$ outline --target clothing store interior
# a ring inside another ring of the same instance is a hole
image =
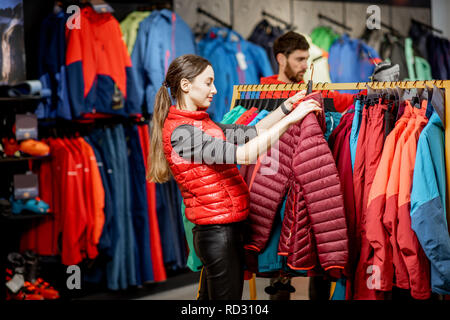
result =
[[[174,172],[168,182],[158,183],[149,179],[153,113],[157,111],[157,94],[165,85],[167,69],[178,56],[194,54],[207,59],[214,71],[215,96],[206,111],[211,121],[228,126],[255,126],[301,89],[318,101],[322,110],[291,126],[255,163],[226,165],[238,168],[240,182],[245,183],[247,205],[243,222],[246,227],[242,248],[242,300],[343,300],[450,301],[449,173],[445,166],[450,165],[450,130],[446,126],[450,121],[450,61],[450,1],[439,0],[342,1],[260,0],[59,0],[1,0],[0,7],[1,48],[0,53],[0,220],[1,250],[0,267],[5,277],[0,300],[197,300],[201,295],[202,279],[209,284],[207,261],[196,251],[194,211],[201,197],[188,199],[183,180]],[[306,40],[308,46],[288,53],[274,53],[279,38],[287,33]],[[297,51],[307,54],[302,72],[295,71],[288,57]]]

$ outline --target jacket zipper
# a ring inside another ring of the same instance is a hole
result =
[[[286,246],[288,246],[290,240],[292,235],[292,231],[294,224],[296,213],[296,194],[294,191],[293,196],[293,217],[289,233],[289,235],[286,241]]]

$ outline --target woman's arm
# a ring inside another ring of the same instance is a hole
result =
[[[282,110],[281,104],[279,107],[270,113],[255,125],[257,130],[258,134],[262,131],[268,129],[285,117],[286,115]],[[285,100],[283,103],[286,109],[290,112],[294,104],[304,98],[306,91],[302,90],[293,96]]]
[[[274,124],[267,130],[262,129],[258,134],[258,136],[243,145],[237,147],[236,152],[236,163],[239,164],[247,164],[246,165],[254,163],[260,155],[266,152],[271,146],[274,143],[286,132],[290,125],[303,119],[308,114],[313,111],[316,112],[321,112],[322,110],[318,102],[313,100],[309,100],[300,103],[293,111],[286,116],[282,117],[279,121]]]

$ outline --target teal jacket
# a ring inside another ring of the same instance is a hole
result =
[[[414,171],[412,192],[411,193],[411,227],[415,232],[420,243],[425,253],[430,261],[431,271],[431,279],[432,291],[439,294],[450,294],[450,239],[447,225],[446,212],[446,187],[445,160],[444,127],[442,122],[437,113],[435,111],[431,116],[429,121],[419,137]]]

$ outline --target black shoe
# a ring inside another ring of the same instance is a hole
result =
[[[16,252],[12,252],[8,254],[7,259],[7,267],[12,270],[13,274],[20,274],[24,275],[25,273],[25,260],[23,256],[19,253]]]
[[[38,277],[39,265],[39,260],[37,254],[30,250],[28,250],[23,253],[23,255],[25,263],[25,280],[34,283]]]
[[[2,216],[8,217],[12,215],[12,209],[11,204],[8,200],[4,198],[0,198],[0,212]]]
[[[269,295],[273,295],[277,293],[278,291],[278,289],[271,285],[271,286],[264,287],[266,288],[264,289],[267,294]]]

